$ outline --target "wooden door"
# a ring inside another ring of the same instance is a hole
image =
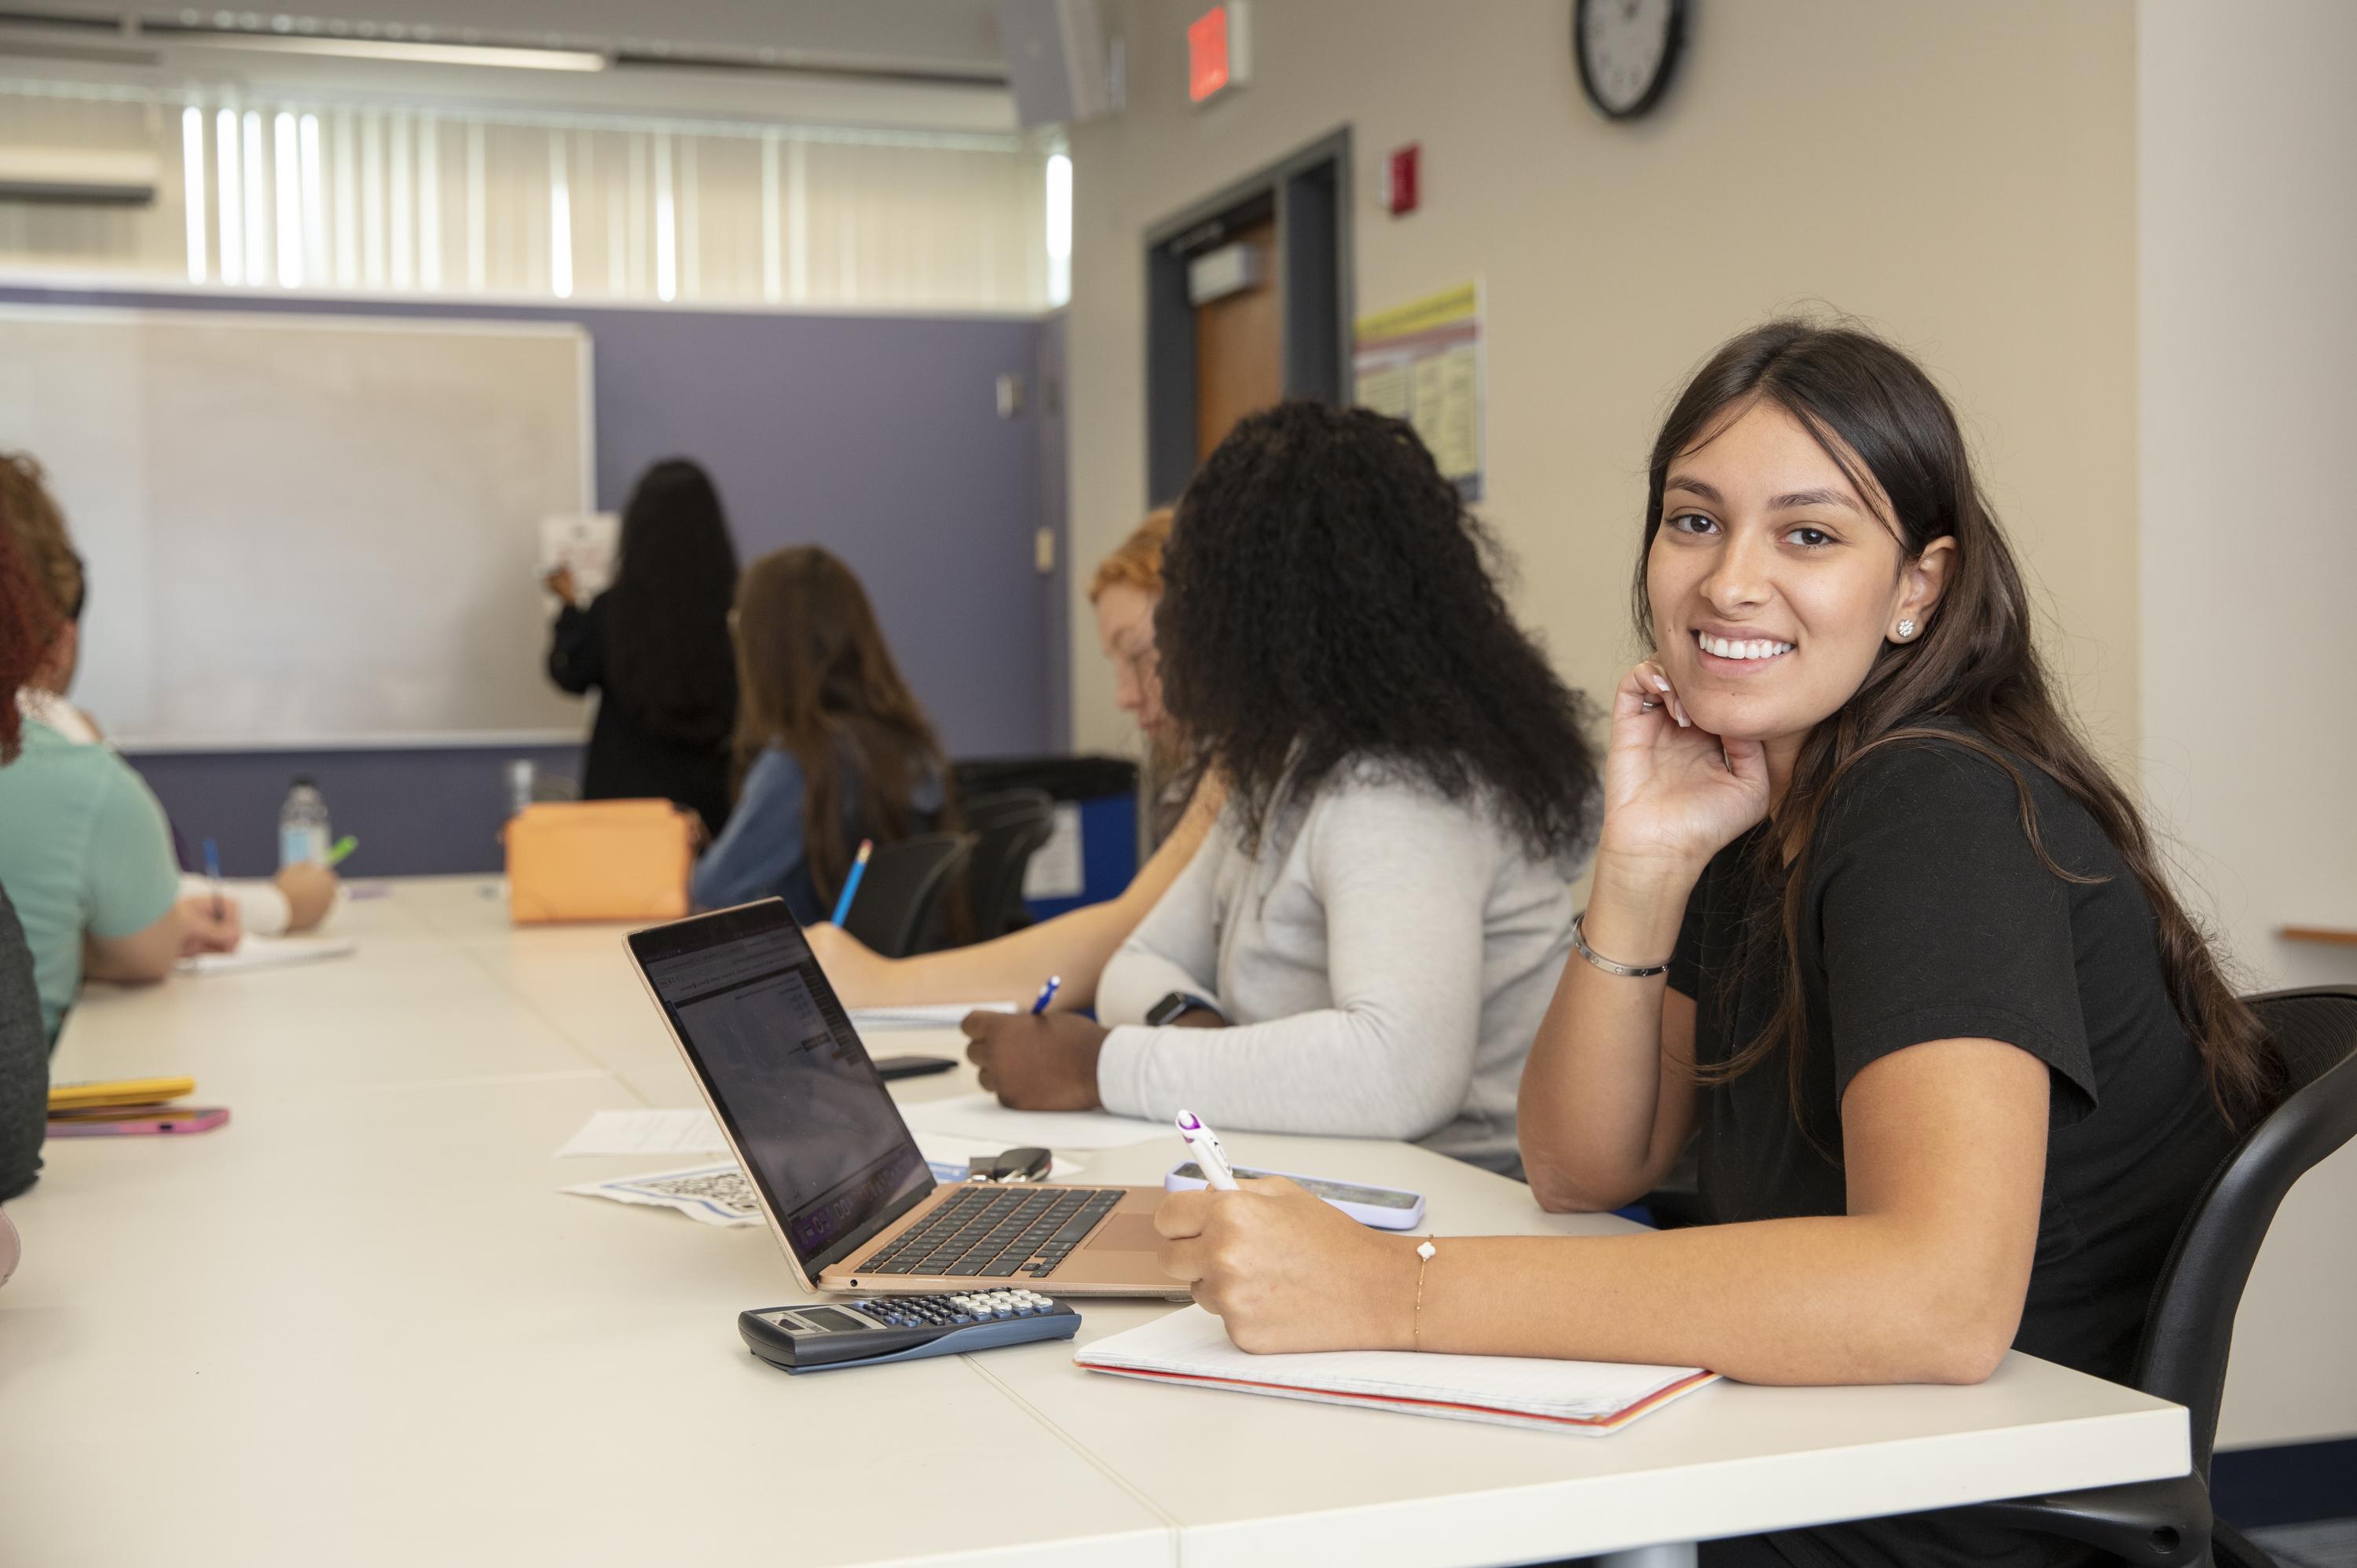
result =
[[[1243,416],[1279,402],[1283,394],[1282,338],[1274,219],[1268,219],[1233,232],[1227,241],[1255,252],[1257,285],[1195,306],[1197,459],[1208,455]]]

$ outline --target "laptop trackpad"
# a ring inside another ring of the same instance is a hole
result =
[[[1155,1227],[1152,1213],[1115,1212],[1101,1229],[1091,1235],[1082,1250],[1086,1252],[1099,1255],[1111,1251],[1157,1253],[1162,1240]]]

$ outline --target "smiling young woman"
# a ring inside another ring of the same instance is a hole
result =
[[[1167,1263],[1250,1349],[1391,1348],[1702,1365],[1747,1380],[1795,1383],[1970,1381],[1988,1376],[2010,1346],[2114,1379],[2127,1374],[2150,1283],[2187,1209],[2235,1134],[2275,1094],[2280,1064],[2158,870],[2143,823],[2061,714],[2030,642],[2026,589],[1944,399],[1908,357],[1864,333],[1785,320],[1745,333],[1717,351],[1677,401],[1653,449],[1636,617],[1655,650],[1616,692],[1593,895],[1521,1085],[1519,1142],[1535,1197],[1550,1209],[1608,1209],[1642,1196],[1695,1139],[1706,1226],[1614,1239],[1442,1239],[1428,1261],[1292,1190],[1174,1196],[1160,1211]],[[1924,1515],[1706,1546],[1702,1561],[1835,1566],[2091,1563],[2072,1544]]]

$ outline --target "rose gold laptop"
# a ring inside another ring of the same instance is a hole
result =
[[[773,898],[630,934],[626,946],[712,1112],[749,1178],[768,1222],[805,1289],[870,1293],[1018,1286],[1057,1295],[1183,1295],[1186,1289],[1158,1268],[1152,1213],[1165,1194],[1159,1187],[1075,1187],[1050,1183],[937,1183],[825,976],[782,902]]]

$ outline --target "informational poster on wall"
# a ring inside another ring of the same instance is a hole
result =
[[[1484,424],[1481,331],[1478,281],[1357,319],[1354,337],[1354,403],[1410,423],[1431,451],[1440,469],[1468,500],[1480,500],[1483,495]]]

